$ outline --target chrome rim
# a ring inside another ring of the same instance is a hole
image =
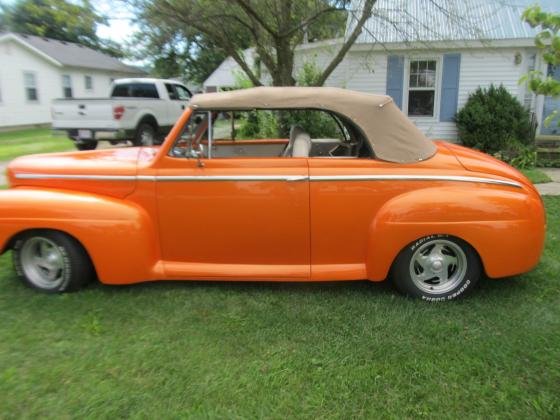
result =
[[[154,144],[154,134],[149,130],[142,130],[140,137],[140,141],[141,145],[146,146],[150,146]]]
[[[46,289],[54,289],[58,287],[63,283],[65,271],[64,264],[64,258],[62,252],[54,242],[44,237],[35,237],[26,241],[22,247],[20,252],[22,269],[28,280],[38,287]]]
[[[410,275],[415,285],[424,292],[431,294],[440,294],[448,292],[454,289],[461,283],[465,276],[467,268],[467,261],[466,256],[461,247],[451,241],[440,239],[436,239],[425,243],[416,250],[413,255],[410,264]]]

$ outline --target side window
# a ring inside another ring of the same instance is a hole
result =
[[[190,100],[190,99],[192,95],[190,91],[188,89],[181,85],[174,85],[179,100],[186,101]]]
[[[209,122],[217,116],[213,113],[205,112],[194,112],[183,129],[178,139],[175,143],[170,152],[170,156],[178,157],[195,158],[197,157],[204,158],[208,157],[208,134]]]
[[[27,101],[32,102],[38,102],[39,99],[38,94],[37,82],[35,73],[31,72],[24,72],[24,85],[26,97]]]
[[[175,90],[173,85],[169,83],[165,83],[165,86],[170,100],[176,100],[178,99],[177,94]]]
[[[111,95],[113,97],[128,97],[130,96],[129,91],[129,85],[127,84],[120,84],[114,86],[113,91]]]
[[[72,88],[71,77],[70,75],[62,75],[62,79],[63,95],[64,98],[72,98],[73,96]]]
[[[149,83],[135,83],[130,85],[131,91],[130,97],[145,98],[150,98],[159,99],[159,95],[156,88],[155,84]]]
[[[182,134],[172,149],[171,155],[177,157],[236,158],[372,158],[372,153],[369,144],[358,129],[350,122],[328,112],[317,110],[254,110],[250,111],[218,111],[194,113],[184,128]]]

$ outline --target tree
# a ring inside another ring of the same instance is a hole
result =
[[[157,16],[152,15],[138,21],[139,29],[135,36],[134,44],[141,47],[133,48],[133,55],[140,60],[148,57],[152,65],[152,75],[165,78],[174,77],[182,77],[186,80],[201,84],[227,56],[224,52],[217,47],[205,36],[184,25],[177,26],[172,22]],[[241,47],[247,45],[242,43]]]
[[[245,60],[242,50],[249,46],[253,47],[258,58],[271,77],[272,85],[279,86],[291,86],[297,84],[293,76],[295,49],[306,37],[313,40],[333,37],[338,29],[344,26],[349,1],[319,0],[170,0],[130,0],[137,8],[139,22],[143,22],[144,26],[154,27],[154,22],[162,23],[171,31],[166,34],[171,38],[179,34],[183,35],[181,48],[187,57],[194,52],[201,54],[207,53],[207,48],[202,47],[210,45],[224,57],[231,56],[237,63],[255,86],[261,85],[260,77],[252,66]],[[317,79],[317,84],[322,85],[342,60],[361,32],[364,24],[371,15],[376,0],[364,0],[362,10],[352,31],[343,41],[341,47]]]
[[[100,39],[96,33],[98,25],[107,24],[107,19],[98,14],[88,0],[83,0],[79,2],[71,2],[64,0],[19,0],[12,6],[3,6],[3,16],[0,20],[6,29],[17,32],[51,38],[64,41],[78,43],[95,49],[99,49],[111,55],[120,57],[124,55],[121,48],[114,42]]]
[[[535,36],[535,44],[539,50],[543,52],[543,60],[551,66],[560,66],[560,13],[549,13],[545,12],[538,6],[531,6],[525,10],[522,16],[525,21],[535,28],[539,28],[540,32]],[[560,82],[549,75],[544,76],[542,72],[537,70],[529,73],[521,78],[520,82],[526,82],[529,89],[536,94],[556,97],[560,97]],[[558,114],[560,110],[554,110],[545,120],[545,125],[549,125]],[[560,118],[557,123],[560,127]]]

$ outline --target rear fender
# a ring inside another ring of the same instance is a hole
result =
[[[92,260],[100,280],[105,283],[122,284],[154,279],[158,276],[156,268],[160,259],[158,245],[157,230],[145,209],[132,202],[94,194],[56,190],[21,188],[0,191],[0,246],[3,251],[17,234],[30,229],[53,229],[67,233],[77,239],[86,249]]]
[[[368,278],[375,281],[380,281],[386,278],[393,262],[401,250],[412,242],[429,235],[446,234],[458,237],[469,243],[478,252],[488,277],[503,277],[528,271],[537,264],[542,248],[544,236],[544,212],[541,201],[534,194],[523,189],[504,188],[499,186],[468,185],[457,187],[447,187],[420,189],[397,196],[389,201],[379,210],[370,227],[366,265]]]

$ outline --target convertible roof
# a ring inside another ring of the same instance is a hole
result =
[[[192,108],[202,110],[241,110],[264,109],[319,109],[333,112],[345,116],[358,126],[367,137],[377,158],[390,162],[409,163],[427,159],[435,153],[436,147],[400,110],[389,96],[363,93],[344,89],[327,87],[259,87],[225,92],[198,94],[193,96],[190,103]]]

